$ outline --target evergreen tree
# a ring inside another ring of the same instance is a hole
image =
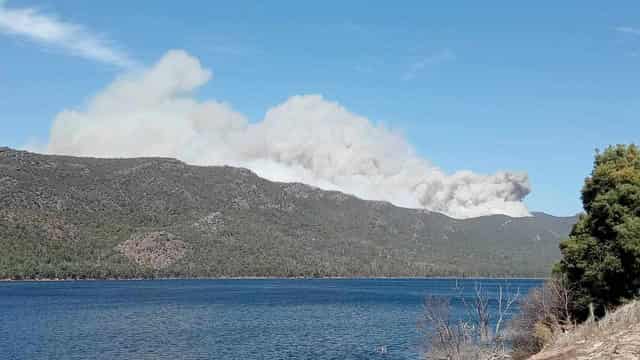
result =
[[[576,293],[575,313],[576,319],[583,320],[589,315],[589,307],[592,303],[597,316],[601,316],[608,307],[619,305],[623,300],[637,296],[640,288],[640,149],[634,144],[611,146],[601,153],[596,152],[592,175],[586,179],[582,192],[582,200],[585,212],[574,227],[568,239],[562,242],[560,246],[563,257],[554,270],[567,278]]]

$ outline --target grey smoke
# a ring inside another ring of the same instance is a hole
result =
[[[464,218],[492,214],[504,214],[512,216],[529,216],[528,211],[522,200],[530,191],[527,173],[498,172],[492,175],[483,175],[465,171],[448,174],[416,154],[403,137],[318,95],[293,96],[283,103],[268,110],[262,122],[250,124],[245,117],[227,104],[214,101],[198,101],[191,95],[195,90],[210,80],[213,75],[198,60],[183,51],[172,50],[162,57],[158,63],[146,70],[119,78],[93,97],[85,109],[63,111],[56,116],[46,151],[50,153],[107,157],[160,156],[175,157],[189,163],[203,165],[228,165],[245,167],[270,180],[305,183],[326,189],[339,190],[366,199],[385,200],[403,207],[424,208],[459,218]]]

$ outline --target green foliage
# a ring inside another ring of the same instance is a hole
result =
[[[582,201],[586,213],[579,218],[568,239],[562,242],[560,246],[563,257],[554,270],[565,276],[577,292],[575,312],[576,317],[581,320],[588,316],[590,303],[595,306],[596,315],[602,316],[608,307],[619,305],[623,299],[637,296],[640,289],[640,149],[634,144],[611,146],[601,153],[596,153],[592,175],[586,179],[582,192]]]

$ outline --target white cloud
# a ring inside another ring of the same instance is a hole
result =
[[[631,27],[625,26],[620,26],[622,27],[617,27],[616,26],[615,31],[619,32],[624,33],[635,35],[640,35],[640,29],[638,28]]]
[[[456,58],[455,54],[450,49],[445,49],[425,57],[423,57],[412,63],[408,70],[403,74],[402,79],[406,81],[414,79],[419,73],[423,71],[430,66],[437,65],[446,62],[455,60]]]
[[[24,37],[40,44],[60,48],[73,55],[122,67],[132,67],[135,63],[123,52],[115,48],[106,40],[94,34],[82,26],[60,20],[51,15],[46,15],[33,8],[9,8],[5,6],[5,2],[0,3],[0,32],[11,35]]]
[[[250,124],[244,116],[226,104],[214,101],[197,101],[191,93],[211,79],[212,73],[201,66],[200,62],[183,51],[174,50],[167,53],[157,64],[141,73],[133,74],[117,79],[94,97],[85,109],[63,111],[55,118],[48,146],[51,153],[105,157],[158,156],[176,157],[192,164],[244,166],[253,170],[259,175],[272,180],[302,182],[328,189],[340,190],[366,199],[385,200],[401,206],[428,209],[461,218],[492,214],[525,216],[529,214],[522,200],[529,192],[528,177],[523,173],[500,172],[489,176],[465,171],[448,174],[415,153],[409,143],[401,136],[318,95],[294,96],[267,111],[262,122]]]

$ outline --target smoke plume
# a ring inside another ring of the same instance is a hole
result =
[[[525,216],[530,215],[522,200],[530,191],[527,174],[521,173],[499,172],[492,175],[482,175],[464,171],[448,174],[416,154],[403,137],[318,95],[293,96],[283,103],[267,111],[263,121],[250,124],[243,115],[224,103],[213,101],[199,101],[192,97],[193,92],[212,78],[211,72],[201,66],[200,62],[183,51],[174,50],[168,52],[156,65],[142,72],[119,78],[90,100],[86,108],[81,110],[66,110],[55,116],[47,151],[51,153],[105,157],[163,156],[177,158],[189,163],[201,165],[229,165],[246,167],[269,180],[305,183],[326,189],[339,190],[366,199],[385,200],[403,207],[424,208],[460,218],[494,214]]]

